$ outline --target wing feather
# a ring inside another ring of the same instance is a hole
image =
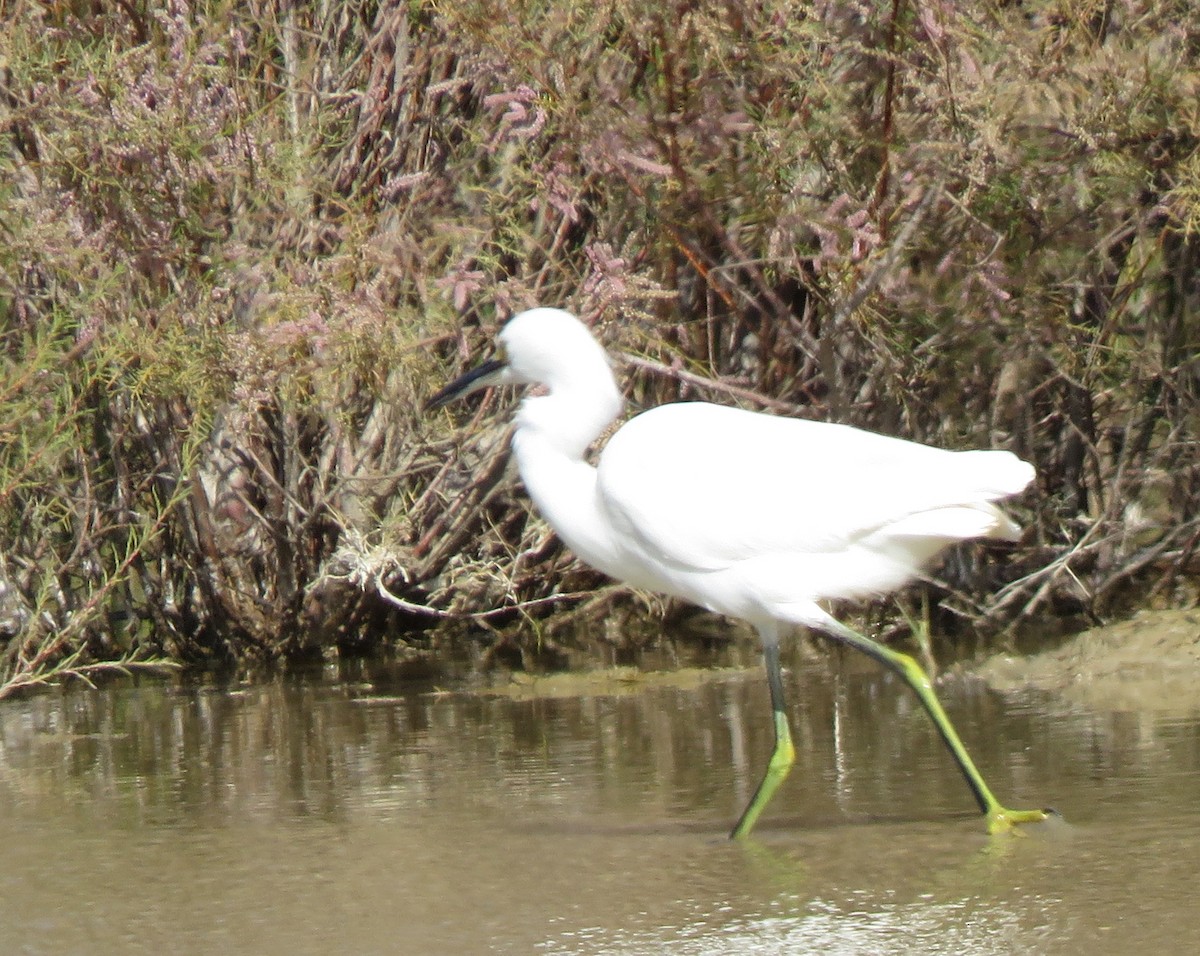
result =
[[[704,403],[681,403],[657,407],[631,420],[613,436],[600,458],[597,486],[600,504],[621,539],[641,557],[691,571],[716,571],[746,559],[774,553],[836,554],[893,524],[903,534],[936,527],[977,527],[968,521],[917,521],[913,517],[941,509],[979,506],[1022,490],[1034,476],[1031,466],[1005,451],[950,452],[841,425],[783,418]],[[987,515],[1004,517],[994,508],[983,507]]]

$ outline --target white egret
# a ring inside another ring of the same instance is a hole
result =
[[[565,310],[538,308],[514,316],[499,333],[499,356],[462,376],[431,398],[432,408],[489,385],[542,385],[546,392],[525,397],[516,413],[512,447],[521,477],[536,507],[569,548],[591,566],[618,580],[752,622],[761,637],[774,717],[775,745],[766,773],[730,836],[746,836],[795,761],[781,675],[779,644],[782,625],[802,624],[861,651],[899,674],[916,693],[954,757],[993,832],[1045,818],[1045,810],[1009,811],[992,795],[934,694],[930,680],[914,659],[859,634],[833,618],[817,602],[828,599],[860,598],[893,590],[914,578],[924,564],[953,542],[974,538],[1015,539],[1019,529],[993,502],[1022,491],[1035,477],[1032,466],[1006,451],[947,451],[842,425],[784,418],[700,402],[662,405],[632,418],[610,438],[595,468],[584,458],[589,447],[620,414],[623,403],[606,354],[585,325]]]

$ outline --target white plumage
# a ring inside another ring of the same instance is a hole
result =
[[[1006,451],[951,452],[842,425],[783,418],[700,402],[663,405],[636,416],[610,438],[595,468],[584,458],[589,447],[619,415],[623,404],[605,353],[582,322],[563,310],[539,308],[516,315],[499,333],[504,362],[492,361],[454,382],[430,401],[435,406],[489,384],[539,384],[547,391],[525,397],[516,415],[513,448],[520,474],[539,512],[582,560],[616,579],[751,621],[762,637],[776,718],[776,747],[769,772],[734,832],[745,835],[792,763],[777,650],[780,622],[813,626],[894,668],[914,687],[958,761],[994,831],[1025,820],[1022,813],[1004,810],[988,792],[914,661],[847,629],[818,605],[822,599],[859,598],[890,591],[913,579],[930,559],[953,542],[980,537],[1015,539],[1020,530],[994,503],[1025,489],[1035,477],[1033,467]]]

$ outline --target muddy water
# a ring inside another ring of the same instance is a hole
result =
[[[386,670],[220,687],[143,682],[0,703],[0,952],[30,954],[805,953],[1106,953],[1194,951],[1200,939],[1200,710],[1186,705],[1158,714],[1085,706],[1045,692],[998,695],[963,677],[942,682],[943,699],[994,790],[1013,806],[1053,804],[1065,817],[1007,840],[986,838],[968,792],[912,698],[896,681],[852,660],[814,660],[796,651],[788,662],[798,765],[749,843],[732,844],[723,837],[755,783],[770,745],[765,685],[756,667],[686,672],[670,679],[617,676],[484,688],[469,680],[405,681]]]

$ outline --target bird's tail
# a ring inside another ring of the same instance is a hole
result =
[[[1036,474],[1033,466],[1010,452],[998,450],[962,451],[956,456],[963,467],[973,473],[972,480],[982,500],[993,500],[1020,493],[1032,483]]]
[[[989,502],[946,507],[914,514],[888,527],[889,535],[903,537],[925,537],[950,541],[984,538],[1012,541],[1018,540],[1021,532],[1020,526],[997,506]]]

